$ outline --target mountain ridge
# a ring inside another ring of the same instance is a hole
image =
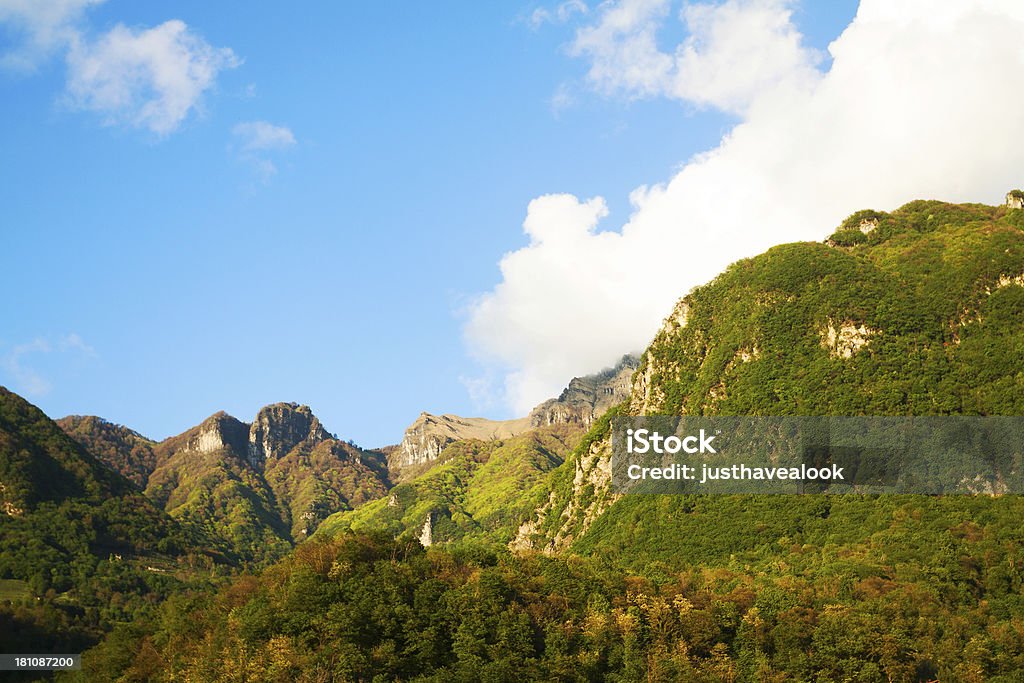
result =
[[[630,377],[639,363],[639,357],[626,353],[615,365],[591,374],[572,378],[560,394],[537,405],[525,416],[508,420],[494,420],[448,414],[436,415],[423,411],[406,430],[402,440],[389,454],[389,467],[394,480],[406,481],[427,470],[449,444],[466,439],[504,439],[511,438],[541,427],[562,424],[576,424],[587,429],[598,416],[627,395]]]
[[[70,435],[87,445],[104,447],[113,454],[106,459],[109,466],[128,470],[148,497],[176,518],[214,538],[224,538],[224,550],[246,561],[260,561],[282,555],[297,541],[312,533],[321,520],[335,512],[383,495],[388,486],[385,456],[333,438],[308,406],[284,402],[263,406],[250,424],[219,410],[193,427],[156,443],[129,429],[98,418],[86,419],[63,418],[60,423]],[[135,442],[145,443],[146,467],[141,469],[131,456],[140,449]]]

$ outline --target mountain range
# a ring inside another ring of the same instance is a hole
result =
[[[593,377],[574,379],[560,396],[509,422],[422,413],[395,446],[364,450],[330,435],[308,407],[286,403],[264,407],[249,424],[222,413],[159,443],[95,417],[68,417],[56,424],[11,392],[0,393],[0,530],[7,552],[0,554],[0,579],[29,582],[34,594],[53,589],[77,600],[103,577],[130,561],[145,569],[144,579],[180,582],[169,587],[124,589],[128,595],[160,594],[171,606],[159,613],[138,607],[132,633],[106,638],[90,653],[91,670],[109,678],[227,680],[248,664],[267,680],[717,680],[1012,681],[1024,670],[1024,504],[1018,496],[616,495],[610,488],[610,423],[615,415],[1024,415],[1024,212],[1018,207],[914,201],[892,212],[856,212],[821,242],[785,244],[739,262],[679,300],[646,350]],[[271,563],[259,576],[222,577],[238,566]],[[99,615],[95,629],[110,631],[117,615]]]
[[[409,426],[398,445],[366,450],[330,435],[308,406],[282,402],[263,407],[249,424],[220,411],[177,436],[156,442],[127,427],[93,416],[68,416],[55,423],[106,466],[128,479],[146,498],[187,529],[207,539],[219,552],[237,562],[260,562],[279,557],[316,530],[324,519],[381,498],[397,483],[409,482],[454,458],[455,451],[474,450],[473,463],[486,464],[491,451],[508,452],[522,448],[530,454],[511,462],[499,456],[480,476],[532,485],[537,482],[528,474],[545,472],[560,464],[579,436],[607,407],[624,398],[637,357],[625,356],[615,367],[593,376],[573,379],[560,397],[544,402],[524,418],[502,421],[423,413]],[[458,518],[472,510],[454,505],[434,505],[420,519]],[[392,501],[408,499],[407,488],[397,488],[388,499]],[[503,468],[496,474],[488,474],[494,467]],[[437,472],[426,480],[436,481]]]

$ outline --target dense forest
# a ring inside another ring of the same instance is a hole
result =
[[[621,553],[512,554],[498,546],[466,543],[424,550],[416,540],[394,541],[390,534],[345,533],[327,542],[314,539],[259,576],[243,577],[217,593],[169,600],[155,620],[138,622],[90,653],[90,670],[103,679],[313,681],[455,680],[632,681],[1017,681],[1024,666],[1024,570],[1021,563],[1023,503],[1016,496],[995,501],[970,498],[940,500],[910,497],[828,499],[808,496],[798,504],[756,497],[679,501],[663,497],[659,515],[678,519],[677,535],[663,535],[659,548],[637,548],[620,528]],[[750,530],[736,520],[764,519],[762,527]],[[629,518],[634,525],[657,525],[658,519]]]

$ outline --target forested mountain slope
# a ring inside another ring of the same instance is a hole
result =
[[[616,410],[632,415],[1023,415],[1024,406],[1024,210],[917,200],[889,214],[867,210],[853,215],[824,243],[786,244],[733,265],[714,280],[681,298],[646,352],[634,377],[631,400]],[[615,507],[609,491],[609,422],[605,419],[589,433],[585,448],[556,476],[551,499],[520,531],[515,545],[553,550],[568,548],[600,519],[585,547],[596,549],[620,545],[614,530],[628,528],[632,522],[615,517],[627,509],[648,510],[652,535],[687,536],[692,530],[678,527],[691,517],[656,511],[658,506],[684,504],[682,500],[634,499]]]

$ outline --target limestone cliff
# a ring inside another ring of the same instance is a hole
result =
[[[639,363],[638,356],[626,355],[613,367],[592,375],[574,378],[559,397],[547,400],[533,409],[527,417],[512,420],[498,421],[481,418],[467,418],[449,414],[435,415],[424,412],[407,428],[400,444],[389,451],[388,460],[393,479],[407,480],[423,471],[437,460],[443,450],[454,442],[469,439],[489,440],[510,438],[543,427],[564,424],[587,428],[607,410],[628,397],[632,375]]]
[[[434,415],[424,412],[407,428],[400,445],[389,454],[390,467],[393,472],[407,478],[413,469],[436,460],[441,453],[449,444],[466,439],[477,439],[487,441],[495,439],[506,439],[529,430],[531,426],[529,420],[525,418],[505,421],[498,421],[481,418],[466,418],[448,414],[442,415]]]
[[[276,459],[284,456],[305,440],[314,445],[331,438],[308,406],[291,403],[277,403],[266,406],[259,411],[250,428],[248,436],[247,457],[252,466],[262,467],[268,459]]]
[[[187,454],[191,457],[215,455],[219,458],[244,459],[247,448],[249,425],[220,410],[196,426],[176,436],[166,439],[155,446],[156,466],[150,480],[169,462],[182,459]]]
[[[623,401],[629,396],[632,377],[639,364],[639,357],[626,354],[614,367],[602,371],[596,374],[572,379],[567,387],[558,398],[550,399],[542,403],[531,411],[529,418],[532,428],[556,424],[578,424],[588,429],[597,418],[613,406]]]

